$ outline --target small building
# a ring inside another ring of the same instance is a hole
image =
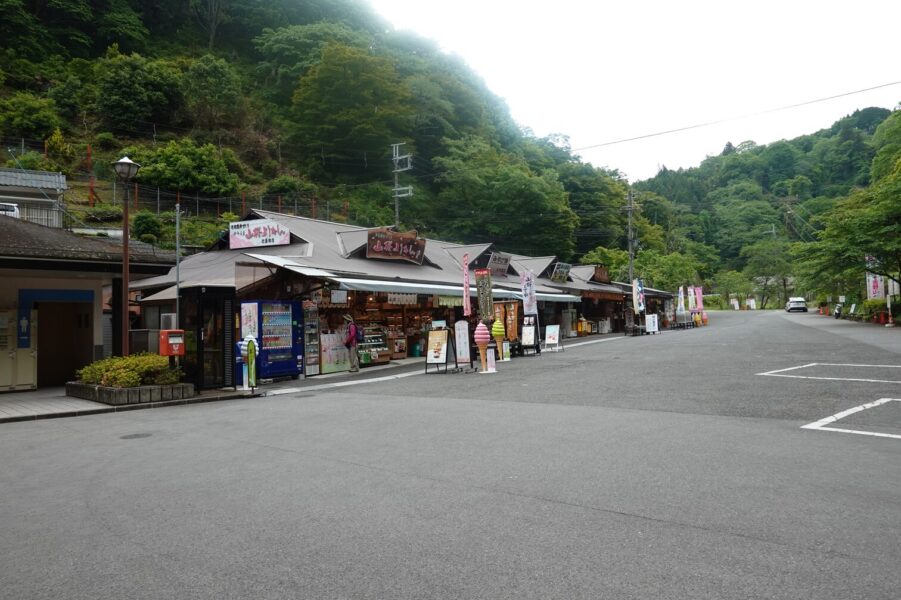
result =
[[[83,238],[63,229],[41,225],[10,217],[0,216],[0,321],[0,391],[18,390],[61,385],[74,378],[76,370],[104,356],[104,320],[109,319],[113,353],[120,353],[122,303],[121,298],[122,242]],[[134,280],[167,272],[174,262],[174,253],[149,249],[130,248],[130,272]],[[111,309],[105,315],[104,290],[112,290]]]
[[[19,219],[51,227],[61,228],[65,225],[64,217],[65,213],[64,194],[68,188],[65,175],[61,173],[7,168],[0,168],[0,203],[15,205],[18,209]]]

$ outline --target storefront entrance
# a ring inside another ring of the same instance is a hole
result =
[[[199,389],[210,389],[234,386],[234,299],[232,294],[228,294],[215,288],[190,288],[182,293],[181,314],[182,327],[185,331],[186,352],[184,360],[185,381],[193,383]]]

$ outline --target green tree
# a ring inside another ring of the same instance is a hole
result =
[[[207,54],[192,63],[182,79],[182,88],[188,110],[195,123],[207,129],[211,129],[221,126],[236,125],[236,117],[241,111],[242,96],[240,79],[235,71],[226,61]]]
[[[628,270],[629,256],[627,251],[614,248],[610,249],[599,246],[584,254],[580,259],[580,264],[600,264],[607,267],[609,276],[614,280],[620,281],[624,281],[628,280]]]
[[[264,29],[260,35],[254,39],[256,50],[262,57],[257,67],[272,87],[269,91],[274,101],[287,104],[301,76],[305,75],[312,67],[320,62],[323,49],[331,42],[362,49],[369,48],[373,38],[362,32],[354,30],[343,24],[323,21],[304,25],[293,25],[276,29]]]
[[[742,249],[742,257],[746,263],[744,270],[745,276],[756,283],[757,288],[761,296],[761,308],[765,308],[769,301],[775,296],[781,296],[781,302],[787,301],[790,291],[793,269],[790,252],[790,245],[785,239],[764,239]]]
[[[52,134],[54,130],[61,126],[62,122],[56,111],[56,106],[52,99],[42,98],[27,92],[17,92],[7,99],[0,99],[0,130],[6,135],[33,138],[44,138]]]
[[[354,177],[365,174],[367,179],[387,175],[390,171],[390,161],[387,157],[391,143],[398,141],[409,126],[412,113],[409,103],[410,90],[401,80],[391,63],[384,59],[372,56],[360,49],[330,43],[322,52],[322,61],[302,77],[293,98],[293,117],[297,140],[306,159],[306,167],[311,171],[335,176],[342,175]]]
[[[731,296],[735,295],[741,304],[753,291],[753,285],[750,279],[741,272],[732,270],[718,272],[714,278],[714,284],[716,292],[722,297],[726,304]]]
[[[238,175],[229,171],[228,162],[237,163],[237,159],[231,150],[220,150],[211,144],[199,146],[189,139],[184,139],[179,141],[172,141],[164,146],[151,148],[143,147],[126,148],[124,153],[143,166],[138,174],[138,180],[144,183],[161,187],[186,191],[201,192],[208,195],[218,195],[234,193],[238,188],[239,179]]]
[[[554,172],[533,173],[520,158],[500,152],[480,138],[468,137],[462,140],[448,142],[449,156],[434,159],[435,167],[440,170],[438,199],[432,219],[436,225],[435,229],[450,238],[470,242],[493,242],[510,251],[530,255],[555,255],[567,260],[574,250],[573,233],[579,220],[567,205],[564,190]]]
[[[163,124],[170,124],[178,121],[178,112],[182,105],[182,99],[179,73],[161,61],[150,61],[137,54],[123,55],[114,47],[98,65],[98,95],[97,106],[104,121],[109,125],[130,131],[136,122],[151,121]]]
[[[698,270],[700,266],[695,260],[678,253],[662,254],[654,250],[641,252],[636,256],[634,269],[636,277],[640,277],[646,286],[671,291],[675,290],[681,285],[699,282]]]

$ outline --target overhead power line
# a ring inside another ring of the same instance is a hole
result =
[[[871,91],[901,84],[901,80],[871,87],[789,105],[742,115],[687,126],[663,131],[586,146],[572,149],[571,152],[576,152],[650,138],[657,137],[690,130],[702,128],[724,123],[773,113],[792,109]]]

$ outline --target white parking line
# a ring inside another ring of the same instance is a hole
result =
[[[901,384],[901,380],[888,380],[864,378],[832,377],[793,375],[783,374],[787,371],[802,369],[816,366],[835,367],[885,368],[901,368],[901,365],[881,365],[861,364],[839,363],[810,363],[808,364],[760,373],[756,375],[766,376],[818,380],[843,381],[848,381],[874,383],[882,383]]]
[[[893,398],[883,398],[878,400],[849,409],[801,427],[803,429],[848,433],[868,436],[901,439],[901,435],[867,431],[863,431],[831,427],[824,426],[833,423],[852,414],[893,401],[901,401],[901,399]]]

